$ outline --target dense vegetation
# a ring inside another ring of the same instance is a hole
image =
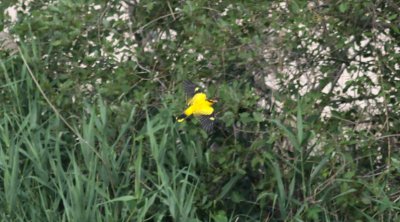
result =
[[[396,1],[319,1],[315,3],[297,0],[290,1],[176,0],[159,1],[79,0],[2,2],[0,7],[0,70],[0,221],[326,221],[400,221],[400,157],[399,153],[400,99],[400,4]],[[210,96],[220,98],[216,106],[218,122],[212,134],[204,133],[196,119],[182,124],[175,123],[174,117],[182,112],[186,100],[181,84],[186,78],[204,86]],[[18,12],[17,17],[12,16],[13,10]]]

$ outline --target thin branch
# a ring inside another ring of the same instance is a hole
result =
[[[158,21],[171,16],[174,18],[175,18],[175,15],[179,15],[183,13],[181,12],[175,12],[177,13],[172,13],[161,16],[149,22],[138,28],[137,29],[134,33],[135,34],[139,33],[143,31],[143,29],[152,24]]]
[[[381,140],[387,138],[396,137],[400,137],[400,134],[390,134],[388,135],[384,135],[376,138],[376,140]]]
[[[346,103],[351,103],[355,101],[359,101],[364,100],[374,99],[378,97],[378,95],[367,95],[365,96],[353,97],[347,98],[343,98],[329,101],[331,102],[329,103],[341,103],[339,104]]]

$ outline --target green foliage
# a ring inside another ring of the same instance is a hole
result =
[[[37,1],[16,4],[19,20],[11,22],[7,14],[1,13],[0,28],[6,29],[19,40],[17,50],[10,35],[3,35],[0,44],[0,184],[0,220],[5,221],[334,221],[398,221],[400,216],[398,174],[400,170],[400,157],[398,153],[399,101],[399,22],[398,9],[393,1],[383,2],[353,0],[318,4],[305,1],[173,1],[100,1]],[[219,97],[220,102],[215,107],[218,119],[214,133],[207,135],[200,127],[197,119],[180,124],[173,121],[186,105],[181,82],[186,79],[204,85],[210,97]],[[339,80],[347,73],[352,77],[339,88]],[[0,3],[1,11],[15,4],[7,1]],[[265,80],[275,76],[275,89]],[[365,73],[376,73],[375,78]]]

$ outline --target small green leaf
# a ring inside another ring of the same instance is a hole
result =
[[[361,200],[362,203],[366,205],[370,205],[371,203],[371,199],[368,197],[362,197]]]
[[[214,222],[228,222],[228,219],[225,212],[223,211],[218,211],[216,215],[214,217],[213,215]]]
[[[388,18],[388,20],[390,20],[391,21],[396,19],[398,15],[396,14],[392,14],[394,15],[390,15]]]
[[[348,9],[348,4],[344,2],[345,3],[341,3],[339,6],[339,11],[342,13],[346,12]]]
[[[258,122],[262,122],[264,119],[264,117],[262,113],[258,112],[253,112],[253,116],[255,121]]]
[[[293,0],[295,1],[290,1],[289,8],[291,12],[296,13],[299,11],[300,7],[297,1]]]
[[[311,219],[315,221],[318,221],[319,216],[318,215],[322,210],[321,208],[314,206],[316,207],[312,207],[308,209],[307,214],[307,218]]]
[[[245,123],[249,123],[253,121],[253,118],[250,117],[250,113],[245,112],[243,113],[238,114],[240,115],[240,119],[242,123],[247,124]]]
[[[223,116],[221,118],[222,121],[225,122],[226,126],[228,127],[233,125],[235,118],[233,113],[229,111],[225,112]]]
[[[62,40],[56,40],[50,43],[52,44],[50,45],[54,46],[58,46],[62,44]]]

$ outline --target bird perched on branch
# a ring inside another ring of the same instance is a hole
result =
[[[215,111],[212,105],[219,101],[216,99],[207,99],[206,94],[202,91],[200,87],[188,80],[185,80],[183,83],[184,90],[188,99],[187,107],[181,115],[175,119],[179,122],[183,122],[192,115],[198,117],[203,129],[207,132],[212,132],[215,121]]]

